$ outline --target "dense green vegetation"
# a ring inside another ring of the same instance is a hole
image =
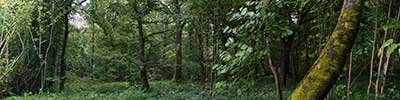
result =
[[[400,18],[400,1],[396,0],[0,0],[0,99],[13,100],[34,100],[38,99],[61,100],[90,100],[94,99],[117,100],[140,100],[145,99],[188,100],[233,100],[264,99],[319,100],[355,99],[394,100],[400,99],[400,44],[399,40]]]
[[[153,100],[175,100],[188,99],[193,100],[216,99],[220,100],[243,99],[275,99],[275,95],[273,83],[274,82],[268,81],[259,82],[247,90],[243,90],[242,92],[237,91],[242,87],[222,85],[226,83],[222,82],[220,83],[221,85],[213,91],[206,87],[200,84],[195,82],[181,83],[175,83],[171,81],[151,81],[149,85],[154,86],[150,92],[145,92],[139,88],[141,86],[129,86],[129,83],[125,82],[112,82],[106,83],[90,81],[82,81],[68,84],[66,90],[60,93],[44,93],[43,95],[39,95],[31,93],[26,93],[21,96],[15,96],[7,98],[6,100],[34,100],[38,99],[51,100],[57,99],[55,100],[91,100],[95,99],[96,100],[100,99],[113,100],[118,99],[127,100],[136,100],[140,99]],[[365,90],[367,81],[363,81],[352,85],[356,89],[350,94],[354,95],[353,99],[357,100],[365,98],[366,94]],[[346,99],[344,91],[346,82],[341,81],[333,88],[332,95],[328,99]],[[400,97],[398,87],[388,87],[391,94],[385,94],[385,98],[390,99],[396,99]],[[290,92],[294,87],[292,86],[283,88],[283,96],[289,96]]]
[[[109,100],[120,99],[127,100],[148,99],[152,100],[157,99],[165,100],[188,99],[194,100],[215,99],[222,99],[226,100],[233,99],[255,99],[270,98],[274,98],[274,92],[261,92],[264,91],[272,91],[273,89],[271,85],[263,85],[259,84],[257,89],[252,89],[247,91],[239,95],[232,88],[224,87],[220,87],[224,89],[216,91],[211,94],[209,89],[204,89],[202,85],[195,83],[184,83],[186,84],[175,83],[171,81],[154,81],[150,82],[150,86],[156,86],[151,89],[151,92],[145,92],[141,90],[139,86],[131,87],[125,82],[101,83],[101,84],[89,82],[79,82],[72,84],[70,88],[61,93],[51,93],[45,94],[41,96],[37,95],[27,94],[22,97],[10,97],[6,99],[13,100],[25,100],[38,99],[38,97],[42,97],[44,99],[70,100],[93,99],[104,99]],[[283,92],[287,95],[288,95],[288,92]],[[239,88],[238,86],[234,88]]]

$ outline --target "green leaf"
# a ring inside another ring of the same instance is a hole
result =
[[[244,50],[246,50],[248,47],[248,45],[244,44],[242,46],[241,44],[241,49]]]
[[[398,53],[400,57],[400,49],[398,49]]]
[[[398,45],[396,44],[392,45],[391,45],[388,49],[386,53],[386,57],[390,57],[390,56],[393,52],[394,50],[398,48]]]
[[[228,26],[224,29],[223,33],[230,33],[228,32],[230,29],[230,27]]]
[[[245,55],[243,54],[246,52],[242,51],[238,51],[240,52],[237,52],[235,56],[237,57],[241,57]]]
[[[384,26],[383,27],[384,31],[386,31],[393,26],[389,25],[386,25]]]
[[[390,45],[393,44],[393,39],[388,39],[390,40],[385,41],[381,48],[385,48]]]
[[[382,49],[384,49],[392,44],[393,44],[393,39],[388,39],[390,40],[385,41],[381,47],[378,52],[378,56],[383,56],[382,53],[384,50]]]
[[[382,56],[383,50],[385,48],[392,44],[393,44],[393,39],[388,39],[390,40],[385,41],[381,47],[378,52],[378,56]]]
[[[232,58],[233,57],[229,54],[227,55],[223,58],[223,61],[230,61]]]
[[[378,50],[378,56],[380,57],[382,55],[383,49],[382,48]]]
[[[385,25],[384,24],[383,29],[386,31],[390,29],[399,29],[400,27],[400,22],[396,20],[396,21],[387,25]]]
[[[243,15],[247,14],[248,9],[247,8],[243,8],[240,14],[241,16],[245,16]]]

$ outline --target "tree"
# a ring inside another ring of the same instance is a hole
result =
[[[145,91],[148,91],[150,87],[149,86],[147,76],[146,62],[145,57],[145,40],[146,42],[145,38],[143,28],[142,18],[141,17],[137,20],[138,24],[137,25],[139,34],[140,42],[140,50],[139,55],[140,61],[141,61],[139,66],[140,70],[140,75],[142,87]]]
[[[64,36],[62,50],[61,56],[60,69],[60,73],[59,77],[61,78],[60,85],[59,91],[60,90],[61,92],[64,88],[64,86],[66,78],[66,64],[65,59],[66,61],[65,57],[68,40],[69,32],[69,14],[72,12],[69,10],[72,4],[73,0],[67,0],[66,2],[65,0],[64,8],[65,12],[63,17],[64,19]]]
[[[362,1],[363,0],[344,0],[344,1],[339,19],[335,29],[330,39],[312,68],[299,84],[296,88],[291,95],[289,99],[292,100],[319,100],[325,98],[329,91],[332,87],[335,82],[345,63],[347,53],[349,53],[352,46],[353,46],[355,38],[359,24],[359,19]]]
[[[204,62],[204,58],[203,54],[204,56],[203,45],[203,33],[201,32],[199,24],[200,24],[200,19],[202,18],[198,18],[201,16],[196,16],[194,20],[196,21],[193,22],[193,26],[196,33],[197,51],[198,49],[197,56],[198,56],[197,59],[200,66],[201,67],[200,72],[200,79],[202,83],[206,82],[207,76],[206,67]]]
[[[132,17],[137,21],[137,25],[139,36],[139,57],[140,61],[139,65],[140,75],[140,80],[142,87],[143,90],[147,91],[150,89],[148,81],[147,70],[146,64],[147,62],[145,55],[145,51],[146,39],[144,30],[143,25],[143,17],[148,14],[149,14],[152,8],[151,8],[147,6],[139,6],[144,4],[147,5],[152,5],[152,1],[150,0],[143,0],[141,1],[132,1],[130,2],[133,10],[133,15]]]
[[[175,14],[175,22],[176,20],[175,26],[176,38],[175,57],[176,55],[175,62],[175,71],[173,77],[173,81],[178,82],[182,80],[182,31],[185,24],[186,23],[182,22],[181,13],[181,7],[180,0],[174,0]]]

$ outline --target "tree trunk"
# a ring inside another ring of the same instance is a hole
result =
[[[387,77],[387,73],[388,69],[390,62],[389,64],[391,57],[392,56],[390,56],[386,58],[386,61],[383,67],[384,67],[383,72],[383,79],[381,84],[382,84],[381,88],[380,89],[380,94],[384,94],[384,88],[386,81]],[[394,31],[390,31],[393,32],[392,39],[393,37],[394,41],[397,41],[396,38],[395,34],[397,33]],[[396,19],[399,20],[400,14],[400,8],[399,6],[399,10],[396,16]],[[392,1],[393,0],[390,0],[390,4],[389,7],[391,7]],[[390,18],[390,14],[389,12],[389,16]],[[388,10],[391,11],[391,9]],[[391,61],[394,62],[396,61]]]
[[[375,8],[375,16],[374,16],[376,21],[374,27],[374,36],[372,44],[373,45],[371,55],[370,66],[369,81],[369,82],[367,90],[367,94],[370,94],[373,81],[373,68],[375,59],[376,45],[378,30],[378,24],[377,20],[378,20],[377,18],[378,8]],[[369,100],[369,97],[366,98]]]
[[[279,80],[279,75],[274,66],[273,65],[271,57],[271,55],[269,55],[268,58],[268,64],[269,62],[268,66],[271,71],[273,74],[274,79],[275,83],[277,96],[277,100],[282,100],[282,93]]]
[[[206,81],[207,75],[206,71],[206,67],[204,63],[204,59],[203,52],[204,54],[203,47],[203,36],[201,32],[200,31],[199,24],[200,26],[200,18],[198,17],[196,17],[194,25],[195,31],[197,36],[197,40],[198,56],[197,54],[198,58],[198,62],[200,66],[200,78],[201,82],[205,83]]]
[[[388,69],[390,63],[389,63],[391,56],[389,56],[389,58],[388,56],[384,65],[383,76],[383,80],[380,92],[380,94],[384,94],[384,88],[386,81],[387,77],[387,73]],[[397,41],[396,36],[397,32],[396,31],[398,30],[391,31],[393,32],[392,38],[393,38],[396,43]],[[398,12],[396,16],[396,19],[399,20],[400,16],[400,8],[399,6]],[[392,65],[394,65],[393,63],[396,61],[391,61],[393,62]],[[392,66],[391,68],[393,68]]]
[[[286,85],[287,77],[288,72],[289,74],[290,60],[290,53],[292,45],[292,40],[293,40],[292,36],[288,37],[287,36],[287,41],[285,41],[283,42],[284,48],[283,57],[282,57],[280,70],[282,83],[285,86]]]
[[[296,88],[291,95],[289,99],[292,100],[320,100],[324,99],[336,81],[338,76],[342,69],[345,63],[347,53],[349,53],[352,46],[353,46],[356,34],[358,29],[359,23],[358,18],[360,14],[360,9],[362,0],[344,0],[344,1],[339,19],[335,29],[325,48],[324,48],[315,64],[301,82]]]
[[[282,97],[282,93],[281,88],[280,81],[279,77],[280,78],[278,71],[274,66],[272,60],[271,56],[272,58],[272,56],[270,52],[268,52],[268,59],[267,57],[268,62],[266,63],[268,63],[265,67],[265,69],[269,68],[271,71],[272,72],[275,84],[276,94],[276,98],[277,100],[281,100],[283,99]],[[268,37],[266,41],[266,45],[269,46],[270,40],[272,40]],[[266,47],[269,49],[271,47]],[[270,49],[269,51],[271,51]]]
[[[351,100],[350,94],[351,92],[351,81],[352,77],[351,72],[352,74],[352,69],[353,55],[353,49],[351,49],[351,51],[349,55],[349,63],[347,64],[349,64],[348,68],[347,72],[348,70],[347,75],[347,82],[346,89],[347,93],[346,91],[347,100]]]
[[[58,76],[58,54],[57,56],[58,52],[58,46],[54,46],[52,50],[52,66],[50,70],[51,70],[50,74],[52,75],[50,76],[54,78]],[[52,81],[49,82],[49,87],[53,87],[53,84],[56,82],[52,80]]]
[[[185,24],[181,22],[180,13],[180,6],[179,1],[181,0],[174,0],[176,10],[175,8],[175,10],[176,16],[177,14],[175,21],[176,19],[176,26],[175,24],[176,30],[176,53],[175,66],[175,70],[174,74],[173,79],[174,82],[178,82],[182,80],[182,30]]]
[[[139,56],[140,62],[139,69],[140,67],[140,81],[141,79],[142,88],[143,90],[148,91],[150,87],[149,86],[147,76],[146,62],[145,55],[145,38],[143,28],[142,18],[140,18],[137,20],[138,24],[138,29],[140,41],[140,52]]]
[[[68,40],[69,30],[69,18],[68,18],[71,11],[69,11],[69,9],[73,1],[72,0],[68,0],[68,2],[67,0],[64,6],[64,10],[68,10],[67,11],[64,15],[63,18],[64,16],[64,36],[62,50],[61,54],[60,71],[59,76],[61,80],[60,81],[60,88],[59,88],[61,92],[64,88],[64,86],[66,78],[66,61],[65,63],[66,58],[65,57]]]
[[[386,63],[385,61],[383,68],[384,66],[383,71],[383,78],[380,89],[380,94],[383,94],[384,92],[384,88],[387,76],[388,66],[389,66],[390,56],[386,58]]]
[[[178,24],[176,32],[176,57],[175,61],[176,59],[175,66],[175,71],[173,79],[173,81],[177,82],[182,80],[182,27],[179,26],[185,26],[182,24],[183,25],[179,24]],[[178,23],[180,23],[179,21]]]
[[[383,66],[382,66],[384,58],[383,60],[383,58],[385,54],[385,52],[384,54],[385,48],[381,48],[378,50],[383,52],[379,59],[378,67],[378,71],[377,76],[375,83],[375,99],[378,99],[380,94],[380,85],[381,85],[379,81],[380,81],[381,77],[382,67],[385,67]],[[391,16],[392,0],[390,0],[388,9],[387,16],[389,17]],[[382,44],[383,43],[386,41],[388,33],[388,30],[385,30],[384,33]],[[389,20],[387,20],[386,24],[389,24]]]

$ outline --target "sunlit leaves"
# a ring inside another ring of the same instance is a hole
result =
[[[386,57],[390,57],[390,56],[394,51],[394,50],[398,48],[399,45],[397,44],[393,45],[391,45],[388,49],[386,53]]]
[[[384,48],[388,47],[388,46],[393,44],[393,39],[388,39],[390,40],[385,41],[378,52],[378,55],[381,56],[382,56],[382,55]]]
[[[398,49],[398,53],[400,56],[400,50],[399,46],[400,48],[400,43],[395,43],[394,44],[393,39],[388,39],[390,40],[385,41],[380,48],[380,50],[378,52],[378,56],[384,56],[381,54],[385,51],[382,50],[387,49],[385,53],[387,54],[385,55],[388,59],[390,57],[393,52],[395,52],[396,49]]]

